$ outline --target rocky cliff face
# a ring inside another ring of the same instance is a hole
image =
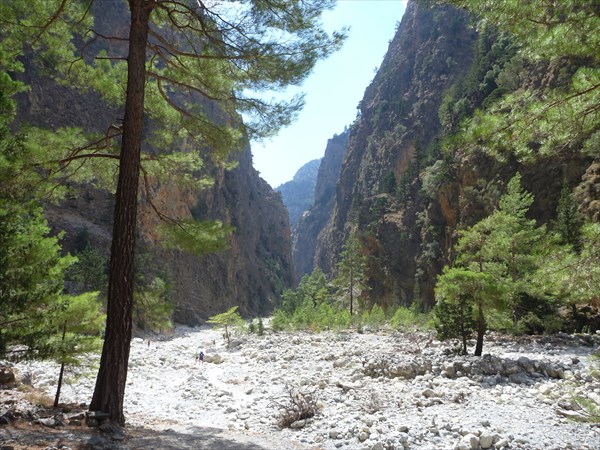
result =
[[[387,207],[394,201],[383,181],[391,176],[395,180],[400,180],[417,158],[417,153],[428,147],[440,131],[438,112],[444,91],[469,68],[472,58],[472,47],[476,34],[468,25],[470,20],[465,13],[449,8],[424,9],[411,1],[407,8],[397,33],[391,43],[379,70],[360,103],[360,117],[351,128],[348,147],[341,169],[330,220],[319,235],[315,261],[325,272],[333,273],[337,256],[351,228],[357,226],[361,232],[364,247],[368,252],[371,295],[383,304],[406,303],[412,299],[417,256],[421,240],[415,228],[417,214],[423,206],[413,203],[404,208],[391,210]]]
[[[442,154],[438,141],[449,131],[442,128],[441,111],[450,111],[460,119],[466,117],[498,92],[493,81],[499,65],[511,59],[510,46],[501,43],[494,34],[479,34],[466,13],[449,7],[425,7],[410,1],[402,21],[379,70],[360,103],[360,116],[350,129],[348,147],[343,160],[330,210],[320,212],[319,221],[301,222],[294,257],[299,271],[313,268],[297,254],[300,237],[307,236],[305,247],[312,244],[316,235],[316,250],[312,262],[331,276],[335,275],[335,266],[342,246],[350,231],[356,230],[367,258],[371,301],[384,306],[417,303],[425,307],[433,306],[435,281],[443,266],[451,260],[458,228],[472,225],[494,209],[508,179],[517,171],[522,174],[524,188],[533,193],[536,199],[529,213],[541,223],[546,223],[554,217],[563,179],[575,187],[591,161],[568,154],[537,160],[535,165],[524,165],[509,159],[501,163],[480,153]],[[524,68],[520,76],[524,83],[544,84],[560,78],[554,73],[571,68],[539,65]]]
[[[342,134],[336,135],[328,141],[324,155],[319,166],[314,195],[314,204],[300,219],[296,228],[293,243],[293,255],[296,277],[296,281],[300,280],[303,275],[311,273],[314,268],[314,261],[317,238],[330,216],[332,210],[336,184],[338,179],[343,158],[347,148],[349,131],[345,130]]]
[[[139,217],[144,241],[152,247],[152,254],[171,270],[173,281],[173,297],[177,305],[175,319],[180,323],[197,324],[207,317],[238,304],[243,315],[266,315],[271,309],[282,290],[291,285],[293,278],[292,268],[290,231],[288,213],[279,196],[258,174],[252,166],[250,148],[246,148],[238,159],[238,166],[230,171],[217,170],[214,186],[200,195],[189,197],[175,186],[163,186],[157,192],[158,204],[164,211],[176,213],[181,217],[193,217],[200,220],[217,219],[235,227],[228,249],[216,254],[198,257],[185,252],[161,249],[159,242],[150,231],[157,220],[156,215],[142,199]]]
[[[297,171],[292,180],[278,186],[275,190],[281,194],[283,202],[288,210],[290,218],[290,224],[293,230],[304,212],[312,206],[314,199],[315,186],[317,181],[317,176],[321,160],[317,159],[307,163]]]
[[[242,313],[246,315],[267,313],[282,290],[293,281],[290,230],[288,214],[280,198],[253,168],[249,143],[236,157],[237,167],[230,171],[214,168],[209,175],[216,180],[214,185],[203,192],[192,193],[171,185],[155,184],[153,201],[163,212],[177,217],[203,219],[218,219],[235,228],[228,249],[218,254],[197,257],[181,252],[162,248],[154,230],[158,219],[140,192],[138,253],[153,260],[152,264],[168,277],[172,285],[172,297],[176,304],[175,321],[187,324],[198,324],[209,316],[221,312],[232,305],[239,305]],[[19,111],[17,122],[55,129],[62,126],[78,126],[89,130],[104,131],[121,116],[119,111],[106,107],[96,96],[68,89],[40,76],[32,64],[22,78],[33,88],[17,98]],[[91,244],[105,254],[109,252],[112,228],[113,201],[111,192],[79,186],[73,196],[60,205],[49,207],[47,213],[52,229],[65,231],[64,247],[69,251],[76,247],[78,236],[84,233]],[[117,20],[111,14],[111,9],[99,8],[94,12],[102,30],[104,21]]]

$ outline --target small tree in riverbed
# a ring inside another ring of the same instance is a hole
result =
[[[86,354],[97,352],[102,348],[101,330],[104,326],[106,316],[100,312],[100,305],[97,292],[89,292],[76,296],[65,296],[61,299],[60,306],[54,317],[49,320],[56,329],[56,333],[48,340],[47,344],[54,360],[60,364],[60,371],[54,403],[54,407],[58,407],[65,369],[68,366],[80,366]]]
[[[438,302],[436,306],[437,330],[442,339],[460,337],[462,345],[462,353],[467,355],[467,341],[475,330],[477,333],[477,342],[475,352],[475,356],[481,356],[483,345],[483,340],[487,327],[485,316],[485,311],[489,310],[501,298],[502,290],[489,273],[455,267],[445,271],[440,277],[436,286],[436,292],[438,296]]]
[[[344,301],[347,297],[349,301],[349,309],[351,316],[353,313],[355,296],[359,298],[364,292],[368,290],[366,270],[367,272],[367,263],[366,258],[362,251],[362,246],[355,232],[352,232],[344,244],[337,267],[338,274],[334,282],[339,294]]]
[[[238,306],[234,306],[227,311],[223,313],[217,315],[211,316],[208,320],[209,323],[215,324],[219,326],[224,328],[224,336],[227,342],[227,347],[230,348],[231,328],[233,327],[243,325],[245,322],[237,311]]]
[[[463,314],[458,323],[468,324],[470,319],[467,315],[471,309],[462,307],[466,302],[471,303],[477,330],[476,356],[481,356],[484,336],[487,326],[485,317],[494,310],[499,312],[510,311],[514,322],[517,323],[519,310],[523,308],[521,297],[535,294],[533,277],[539,265],[539,251],[546,241],[546,232],[544,227],[537,228],[534,220],[527,220],[526,215],[533,201],[533,196],[521,188],[520,175],[516,174],[508,184],[506,193],[501,199],[497,210],[492,214],[471,227],[460,232],[460,238],[456,247],[457,257],[454,266],[445,270],[438,280],[436,287],[436,294],[440,300],[455,305],[454,311]],[[441,313],[438,307],[438,319],[442,325],[452,328],[452,322],[457,322],[449,316]],[[463,338],[463,351],[468,327],[460,327],[462,331],[455,334]]]

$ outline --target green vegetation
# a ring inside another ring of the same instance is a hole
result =
[[[581,251],[581,230],[583,223],[582,219],[578,211],[578,206],[572,193],[566,181],[563,181],[563,185],[557,209],[557,217],[553,229],[559,236],[561,243],[572,247],[575,252]]]
[[[291,122],[304,103],[301,95],[289,100],[269,100],[260,93],[300,84],[318,61],[340,47],[344,39],[344,32],[327,33],[322,29],[321,14],[334,6],[334,1],[314,1],[246,2],[235,7],[221,2],[211,4],[162,1],[133,0],[126,2],[103,33],[99,33],[88,3],[74,0],[6,0],[0,7],[2,38],[0,45],[0,81],[9,106],[11,96],[27,87],[13,81],[8,73],[24,72],[23,54],[34,55],[40,74],[53,77],[59,83],[78,89],[83,93],[96,92],[106,103],[124,111],[121,124],[99,124],[106,129],[96,134],[75,128],[71,124],[55,130],[31,129],[28,142],[39,152],[27,163],[50,175],[57,184],[65,179],[115,189],[115,208],[108,281],[106,338],[91,408],[108,412],[112,420],[124,424],[123,408],[124,382],[115,387],[114,380],[125,380],[133,320],[135,244],[138,192],[143,190],[145,200],[161,219],[164,242],[175,248],[204,252],[220,249],[232,229],[217,222],[209,224],[170,217],[155,206],[152,191],[157,183],[169,183],[187,190],[199,190],[211,184],[203,158],[213,166],[229,169],[236,165],[230,152],[243,148],[245,138],[265,138]],[[130,18],[129,23],[118,23],[119,17]]]
[[[478,107],[490,105],[507,91],[507,87],[502,84],[501,69],[511,62],[515,54],[516,49],[512,38],[506,34],[500,34],[490,25],[483,22],[479,28],[479,33],[474,46],[474,59],[469,72],[464,78],[460,78],[449,90],[444,93],[439,112],[440,121],[444,134],[449,135],[456,133],[459,129],[461,122],[471,116]]]
[[[98,249],[91,246],[90,242],[86,242],[82,251],[75,251],[74,255],[78,260],[65,272],[65,281],[67,284],[69,292],[74,293],[82,293],[92,291],[97,291],[105,293],[107,284],[108,274],[108,261],[106,256],[102,255]]]
[[[476,324],[477,340],[475,355],[480,356],[482,352],[484,335],[487,328],[486,317],[489,311],[494,309],[500,312],[509,310],[515,323],[520,313],[519,309],[528,307],[522,304],[521,299],[535,296],[533,278],[539,263],[535,255],[540,254],[546,232],[544,227],[537,228],[535,221],[525,218],[534,198],[522,189],[520,183],[521,177],[517,175],[511,179],[507,187],[507,192],[501,199],[498,209],[492,214],[466,230],[462,230],[456,248],[456,261],[452,267],[447,267],[439,279],[436,288],[438,299],[438,318],[441,334],[447,336],[453,333],[461,337],[463,344],[463,351],[466,351],[466,340],[469,334],[469,325]],[[443,304],[449,302],[452,306]]]
[[[370,308],[363,304],[352,316],[340,299],[344,294],[336,289],[332,283],[328,282],[320,268],[316,268],[312,274],[304,276],[296,289],[289,289],[284,292],[282,304],[273,314],[272,327],[275,331],[286,330],[309,330],[318,332],[326,330],[344,330],[352,327],[361,333],[366,327],[373,332],[385,327],[406,331],[411,331],[427,329],[429,318],[427,314],[418,313],[411,309],[401,307],[385,311],[381,306],[375,305]]]
[[[600,124],[600,77],[597,48],[600,42],[600,17],[593,2],[568,1],[557,4],[464,0],[437,1],[472,11],[478,33],[471,70],[445,93],[439,112],[443,133],[441,158],[424,170],[422,193],[431,201],[436,201],[440,192],[457,181],[458,168],[467,161],[484,161],[514,173],[515,165],[549,161],[553,158],[576,158],[600,155],[597,144]],[[549,230],[527,217],[534,197],[523,191],[516,176],[508,184],[506,193],[501,199],[498,194],[502,179],[480,179],[461,187],[457,242],[448,251],[450,260],[436,282],[436,327],[441,338],[459,338],[464,353],[471,335],[477,336],[475,354],[481,354],[484,334],[490,328],[522,333],[534,333],[581,330],[585,319],[578,311],[582,305],[597,307],[597,284],[598,260],[596,223],[584,223],[571,187],[564,180],[555,220],[548,224]],[[423,233],[422,250],[440,239]],[[422,227],[432,222],[427,214],[423,214]],[[434,265],[429,261],[423,270]]]
[[[303,276],[296,289],[289,289],[283,292],[281,304],[274,314],[273,325],[275,329],[298,328],[296,329],[310,328],[318,330],[349,327],[353,320],[355,309],[355,300],[358,300],[359,309],[364,311],[367,305],[362,301],[364,292],[368,289],[366,282],[366,259],[362,252],[362,247],[356,235],[352,233],[344,245],[338,265],[338,276],[330,283],[321,269],[317,267],[312,274]],[[361,320],[359,315],[357,321]]]
[[[303,103],[301,98],[268,104],[263,98],[244,96],[301,82],[317,61],[339,47],[344,33],[329,36],[320,28],[319,15],[334,4],[328,1],[251,2],[247,9],[225,21],[225,10],[192,8],[181,2],[130,0],[132,54],[89,53],[82,58],[73,42],[88,39],[103,41],[106,37],[87,33],[94,27],[85,3],[72,0],[5,0],[0,5],[2,36],[0,43],[0,357],[54,358],[61,366],[55,404],[59,402],[65,368],[85,364],[86,354],[99,350],[105,298],[109,315],[101,365],[91,408],[108,412],[114,422],[123,423],[124,384],[113,381],[125,379],[133,323],[143,329],[163,330],[172,327],[169,273],[155,267],[150,254],[135,247],[136,208],[139,191],[159,217],[163,245],[200,254],[222,250],[234,229],[230,224],[168,217],[152,204],[155,184],[173,184],[191,192],[210,186],[209,168],[230,169],[245,137],[266,137],[291,121]],[[598,160],[600,153],[600,15],[592,1],[543,2],[448,0],[473,12],[477,31],[472,68],[444,93],[439,112],[443,138],[423,146],[417,137],[403,173],[386,169],[375,194],[360,191],[353,198],[348,222],[367,231],[367,236],[353,230],[343,244],[333,280],[319,269],[302,278],[297,288],[286,290],[271,322],[275,330],[378,330],[385,327],[405,331],[428,329],[432,322],[425,290],[438,273],[433,322],[441,339],[460,339],[463,354],[475,335],[475,355],[482,355],[486,331],[494,329],[520,333],[548,333],[589,329],[581,307],[600,309],[600,223],[582,220],[581,201],[565,177],[554,219],[545,225],[531,218],[534,197],[522,188],[520,174],[504,182],[527,163],[557,160]],[[39,76],[50,76],[85,95],[94,90],[109,104],[125,111],[123,122],[96,133],[68,126],[58,129],[14,128],[14,95],[28,88],[16,79],[28,51],[35,53]],[[111,262],[81,234],[75,256],[62,254],[59,234],[52,236],[42,212],[45,203],[61,199],[78,183],[116,191],[117,210]],[[371,293],[368,264],[380,256],[373,251],[367,261],[364,243],[376,239],[392,211],[398,228],[397,240],[411,252],[418,246],[419,254],[406,265],[381,264],[381,272],[408,270],[416,283],[402,293],[406,306],[414,295],[413,307],[382,307]],[[380,145],[392,150],[410,131],[400,121],[407,117],[408,104],[383,101],[375,107],[373,128],[384,132],[380,140],[367,138],[370,152]],[[229,347],[232,330],[245,324],[235,307],[208,320],[223,329]],[[267,261],[273,284],[282,287],[282,265],[274,259]],[[485,178],[475,179],[489,162],[502,169]],[[265,328],[260,318],[249,330],[262,334]],[[360,224],[367,205],[370,221]],[[431,67],[432,53],[420,69]],[[227,2],[216,2],[211,8],[227,7]],[[473,172],[460,172],[473,161]],[[592,191],[598,179],[589,175]],[[597,409],[588,413],[597,420]]]
[[[16,205],[3,201],[0,210],[0,354],[4,354],[9,346],[17,343],[27,345],[27,353],[34,356],[42,336],[46,334],[45,321],[47,316],[56,306],[61,297],[65,269],[75,260],[69,256],[61,256],[57,237],[51,237],[40,207],[30,203]]]
[[[364,307],[364,294],[369,288],[367,284],[367,263],[366,258],[363,253],[362,247],[358,237],[353,231],[344,243],[337,267],[337,275],[334,281],[340,301],[344,304],[349,304],[349,312],[352,317],[354,306],[355,299],[363,303],[359,306]]]
[[[235,306],[226,311],[226,312],[209,317],[208,322],[216,325],[224,329],[224,337],[227,343],[229,349],[231,342],[231,337],[232,329],[239,328],[245,325],[245,322],[238,312],[237,313],[238,306]]]
[[[489,326],[521,333],[555,332],[568,326],[558,315],[560,305],[572,305],[576,320],[576,303],[595,302],[599,293],[593,284],[600,270],[598,243],[598,224],[587,225],[577,242],[581,253],[564,239],[560,226],[556,226],[556,234],[548,233],[544,226],[538,227],[534,220],[527,219],[526,215],[534,198],[521,188],[519,174],[509,181],[506,193],[500,200],[497,210],[468,229],[462,230],[456,248],[456,259],[453,265],[445,268],[436,285],[437,304],[436,308],[437,326],[440,338],[461,338],[463,353],[467,351],[466,342],[475,330],[477,337],[475,355],[481,356],[484,335]],[[565,209],[564,204],[559,203],[559,211]],[[489,324],[488,317],[494,317],[493,323]]]
[[[252,318],[248,324],[248,331],[252,334],[256,334],[259,336],[263,336],[265,332],[265,328],[262,316],[257,319],[256,325],[253,318]]]
[[[26,346],[19,350],[19,356],[42,357],[47,355],[44,345],[51,331],[47,324],[47,318],[52,317],[59,307],[62,297],[65,270],[76,261],[74,257],[61,255],[60,236],[51,236],[49,228],[43,215],[42,202],[47,186],[40,174],[22,170],[32,156],[32,151],[25,145],[23,136],[11,134],[9,127],[14,114],[14,102],[7,93],[12,93],[7,78],[0,76],[3,83],[0,87],[0,97],[3,110],[0,116],[0,356],[12,351],[11,346],[18,344]]]
[[[541,2],[524,3],[514,0],[503,2],[482,2],[475,0],[451,0],[442,2],[466,8],[479,18],[481,27],[493,27],[508,35],[518,48],[513,58],[499,60],[494,78],[503,91],[503,96],[465,120],[458,135],[458,145],[471,151],[482,150],[495,157],[503,159],[514,156],[521,161],[534,161],[541,156],[566,155],[580,153],[596,156],[600,153],[597,145],[600,119],[600,59],[597,49],[600,45],[600,17],[593,1],[568,0],[552,5]],[[538,86],[523,82],[535,66],[544,68],[553,78]]]
[[[351,323],[349,311],[335,302],[332,293],[332,287],[321,270],[317,267],[312,274],[304,276],[296,289],[289,289],[283,292],[281,306],[274,312],[272,326],[275,330],[292,329],[310,329],[317,331],[331,329],[347,328]]]
[[[58,406],[66,367],[84,365],[90,353],[98,353],[102,345],[101,332],[104,327],[105,315],[100,312],[100,306],[97,292],[90,292],[77,296],[64,296],[60,301],[58,312],[49,322],[56,331],[48,340],[46,344],[54,360],[60,364],[60,370],[54,403],[54,407]]]
[[[29,358],[54,359],[60,366],[54,405],[58,405],[66,368],[84,365],[89,354],[98,351],[102,342],[100,338],[104,320],[97,292],[86,292],[96,286],[90,277],[86,277],[93,269],[81,271],[73,270],[75,266],[99,268],[98,259],[90,252],[83,251],[79,258],[62,254],[60,244],[61,234],[52,237],[43,213],[43,202],[60,198],[63,190],[57,187],[40,172],[29,168],[30,161],[39,156],[35,147],[28,145],[24,135],[11,133],[10,127],[14,114],[14,102],[11,95],[24,87],[0,71],[0,358]],[[76,283],[82,295],[72,296],[63,293],[65,279],[70,278]],[[94,276],[100,280],[105,270],[99,270]],[[0,66],[5,55],[0,52]]]
[[[432,315],[431,313],[425,313],[418,311],[418,308],[414,307],[409,308],[400,306],[393,313],[390,320],[390,326],[394,329],[409,332],[429,330],[433,328]]]

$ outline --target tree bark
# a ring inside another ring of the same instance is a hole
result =
[[[460,328],[463,348],[462,353],[463,355],[467,355],[467,344],[468,334],[471,330],[467,330],[465,312],[465,299],[459,297],[460,314],[459,318],[460,322]]]
[[[55,395],[54,404],[53,403],[54,408],[57,408],[59,404],[60,397],[63,379],[64,374],[65,364],[63,360],[61,363],[58,381],[57,384],[57,390]],[[60,341],[64,343],[66,335],[66,330],[67,328],[66,323],[63,326],[62,340]],[[61,354],[61,356],[65,356],[63,355]]]
[[[57,385],[57,389],[55,395],[54,403],[53,404],[54,408],[58,408],[60,399],[62,385],[63,379],[64,374],[65,364],[66,363],[62,362],[60,368],[59,377]]]
[[[115,206],[109,274],[106,330],[100,365],[90,410],[108,413],[111,421],[124,425],[123,403],[125,390],[132,333],[132,323],[135,241],[138,187],[140,172],[141,147],[144,117],[144,95],[146,72],[146,50],[149,19],[154,3],[147,0],[129,0],[131,19],[129,39],[128,68],[128,76],[118,183],[115,198]]]
[[[478,306],[477,335],[476,346],[474,354],[476,356],[481,356],[482,354],[484,336],[486,329],[485,320],[483,310],[483,305],[479,301]]]

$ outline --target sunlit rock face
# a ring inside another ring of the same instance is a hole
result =
[[[440,143],[444,137],[439,109],[451,89],[464,92],[464,86],[475,78],[478,87],[487,74],[479,46],[482,41],[467,12],[446,6],[427,7],[415,2],[410,2],[380,67],[359,105],[359,115],[349,129],[348,141],[335,182],[327,181],[332,196],[318,210],[318,192],[315,197],[315,206],[299,225],[294,249],[297,277],[319,266],[330,278],[335,276],[336,264],[344,242],[352,229],[357,231],[368,262],[369,301],[385,306],[410,305],[415,301],[426,308],[433,306],[435,282],[444,265],[452,260],[458,229],[468,227],[492,212],[508,180],[517,172],[521,173],[523,187],[535,196],[529,215],[540,223],[548,223],[554,218],[562,184],[565,179],[571,187],[579,185],[587,167],[591,167],[578,191],[589,217],[593,216],[586,205],[594,205],[594,171],[586,158],[575,148],[528,165],[509,158],[502,163],[480,152],[458,151],[445,166],[447,172],[425,180],[426,169],[442,162],[443,156]],[[523,68],[522,86],[547,86],[560,81],[557,73],[573,71],[577,67],[564,61],[548,63],[539,62]],[[474,108],[482,107],[486,95],[471,99]]]
[[[253,167],[250,147],[247,141],[241,150],[231,156],[238,162],[233,170],[210,168],[208,176],[215,180],[214,185],[199,193],[191,193],[173,185],[153,184],[153,201],[165,214],[185,218],[193,217],[200,220],[220,220],[234,228],[228,248],[217,254],[198,257],[180,251],[164,249],[155,228],[159,220],[141,191],[138,209],[138,254],[143,256],[138,266],[150,276],[159,275],[171,284],[171,296],[175,303],[175,321],[191,325],[202,323],[208,316],[221,312],[234,305],[239,305],[243,315],[267,314],[277,302],[281,291],[292,284],[293,270],[289,217],[279,195],[262,179]],[[122,111],[105,106],[98,97],[88,92],[78,92],[59,85],[42,76],[28,57],[27,70],[21,77],[32,89],[18,96],[17,124],[29,123],[54,129],[64,126],[79,126],[85,129],[103,132],[122,117]],[[81,250],[82,238],[108,257],[112,230],[113,198],[111,192],[80,186],[75,194],[58,206],[48,206],[47,216],[54,231],[65,230],[63,243],[66,251]],[[106,5],[110,0],[94,3],[97,28],[119,35],[126,31],[127,12],[125,2],[115,1],[111,8]],[[205,103],[209,116],[218,119],[220,113],[216,105]]]
[[[336,185],[339,177],[341,165],[348,145],[349,130],[345,130],[342,134],[336,135],[328,140],[324,155],[319,166],[314,194],[314,202],[311,208],[303,214],[295,228],[293,243],[293,253],[296,281],[300,280],[303,275],[311,273],[315,267],[314,260],[318,235],[326,224],[332,211]]]
[[[369,256],[369,277],[372,298],[383,304],[410,303],[413,297],[416,261],[420,251],[420,238],[416,223],[416,215],[425,205],[413,202],[401,207],[394,207],[394,192],[384,186],[391,173],[397,182],[409,168],[409,163],[421,149],[427,148],[440,132],[438,113],[443,93],[460,76],[468,71],[472,58],[472,45],[477,35],[469,25],[469,17],[463,12],[449,8],[423,8],[410,1],[397,32],[378,71],[359,105],[360,115],[350,129],[348,147],[343,160],[328,223],[319,232],[313,263],[329,273],[334,273],[336,260],[344,240],[353,226],[357,226],[363,236],[362,243]]]

